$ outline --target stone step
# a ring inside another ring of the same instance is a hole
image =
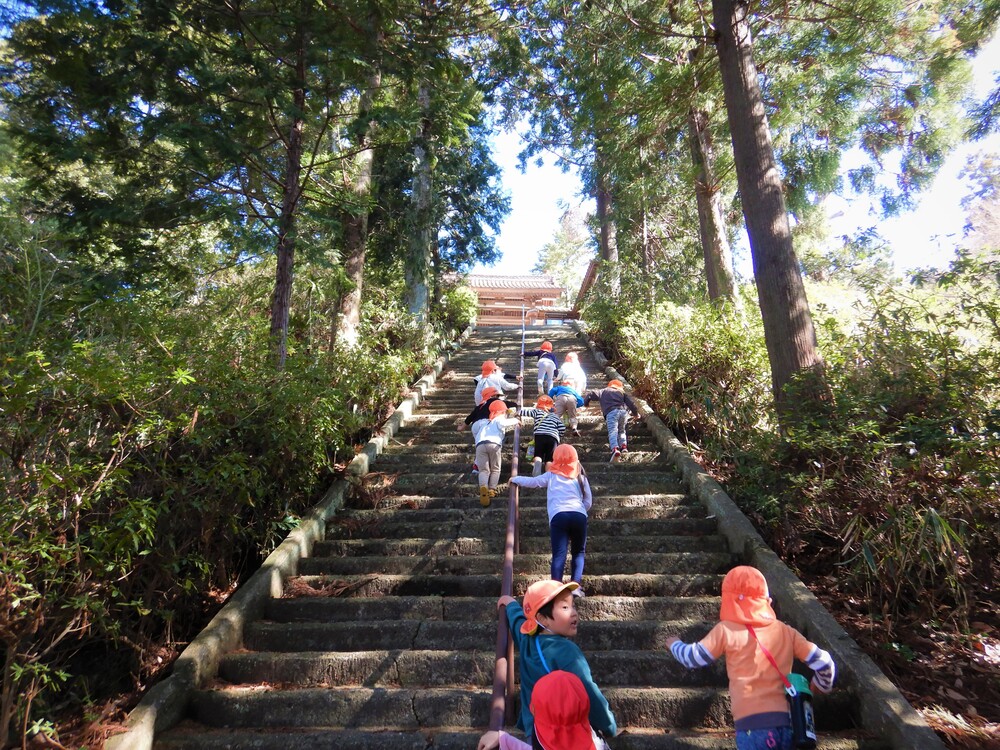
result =
[[[346,539],[321,541],[314,545],[312,554],[316,557],[350,556],[471,555],[503,554],[505,540],[494,535],[484,537],[466,537],[448,540],[420,538],[396,539]],[[629,547],[632,551],[657,553],[706,551],[717,552],[727,550],[727,542],[724,537],[717,535],[689,536],[634,536],[629,538]],[[519,547],[521,554],[548,554],[551,549],[549,536],[520,536]]]
[[[338,588],[344,587],[347,596],[371,597],[384,596],[470,596],[499,597],[501,579],[499,569],[496,575],[398,575],[373,574],[357,576],[299,576],[294,580],[318,590],[333,584]],[[636,597],[709,596],[719,593],[723,575],[703,573],[680,575],[667,575],[640,573],[625,575],[590,575],[585,572],[583,583],[587,595]],[[529,583],[549,577],[546,575],[526,575],[515,572],[514,579],[515,596],[522,596]]]
[[[379,472],[390,473],[404,467],[420,464],[427,466],[446,467],[449,471],[452,464],[459,464],[463,467],[468,467],[473,457],[473,450],[471,442],[463,444],[450,444],[433,447],[433,450],[418,451],[408,450],[383,453],[379,458],[377,468]],[[642,451],[632,443],[629,451],[622,457],[637,470],[642,466],[656,467],[658,471],[664,471],[664,464],[658,463],[660,456],[659,451]],[[524,444],[520,455],[524,458]],[[585,468],[588,472],[592,469],[585,464]]]
[[[198,691],[193,698],[193,719],[206,725],[247,728],[299,727],[392,728],[403,730],[433,729],[449,726],[483,728],[489,720],[490,692],[486,688],[470,685],[466,687],[432,688],[327,687],[281,690],[268,686],[236,687]],[[702,728],[721,729],[729,726],[729,699],[725,690],[711,687],[674,687],[670,688],[602,687],[620,727],[638,726],[648,729]],[[817,727],[819,731],[848,729],[850,721],[849,694],[841,691],[816,701]]]
[[[411,689],[351,687],[304,688],[295,690],[278,690],[267,687],[245,687],[199,691],[193,698],[193,718],[206,725],[248,728],[299,727],[391,727],[401,730],[432,729],[445,726],[485,727],[489,719],[490,695],[486,688],[471,685],[466,688],[429,688]],[[623,728],[630,723],[648,727],[725,727],[729,700],[724,691],[712,688],[662,688],[656,689],[614,688],[603,690]],[[631,721],[621,721],[627,715]]]
[[[299,687],[328,685],[408,688],[441,687],[466,684],[471,678],[475,684],[486,685],[491,683],[495,656],[494,648],[476,650],[372,650],[360,652],[243,652],[226,655],[220,667],[220,678],[234,685],[268,684]],[[639,652],[632,650],[588,652],[588,659],[592,672],[601,676],[602,686],[699,687],[724,687],[726,683],[725,667],[721,662],[705,669],[691,670],[684,668],[667,652]]]
[[[486,509],[463,507],[457,502],[450,508],[411,508],[404,505],[397,508],[359,509],[342,510],[340,518],[349,519],[349,523],[364,525],[412,519],[422,523],[445,523],[460,520],[476,521],[491,520],[502,524],[506,522],[506,501]],[[590,522],[601,520],[658,520],[704,518],[707,512],[702,504],[694,502],[679,504],[636,506],[611,505],[606,498],[597,498],[587,515]],[[526,523],[547,521],[547,512],[543,490],[521,488],[519,507],[521,520]]]
[[[301,622],[308,621],[331,622],[362,622],[411,619],[420,620],[444,620],[465,622],[490,621],[496,616],[496,597],[480,596],[426,596],[343,597],[320,596],[273,599],[267,605],[265,618],[273,622]],[[577,600],[576,605],[583,621],[699,620],[710,621],[718,615],[720,603],[719,596],[643,597],[612,596],[606,597],[592,594]]]
[[[451,650],[486,650],[495,645],[497,625],[495,617],[480,621],[392,620],[356,622],[319,622],[277,623],[258,621],[247,625],[244,634],[244,648],[253,651],[268,651],[331,652],[405,649],[446,651]],[[575,640],[588,656],[596,651],[625,649],[666,652],[665,641],[671,635],[677,634],[687,641],[699,640],[711,630],[712,623],[707,621],[675,620],[661,621],[645,620],[633,622],[581,620]]]
[[[503,563],[501,554],[489,555],[398,556],[394,557],[310,557],[300,561],[298,571],[301,575],[352,575],[375,574],[410,575],[416,574],[473,575],[495,575]],[[586,553],[585,570],[588,575],[626,574],[632,572],[655,572],[667,574],[685,574],[697,572],[724,573],[734,566],[734,557],[727,552],[681,552],[659,553],[631,552],[595,552]],[[542,575],[549,571],[551,554],[522,554],[517,555],[516,568],[520,573]]]
[[[276,731],[215,729],[191,722],[187,722],[159,738],[154,746],[158,750],[232,750],[236,748],[252,748],[256,750],[360,750],[469,750],[476,747],[481,731],[452,727],[439,727],[431,734],[425,731],[361,730],[324,728],[286,728]],[[732,730],[704,730],[700,732],[679,729],[657,730],[628,729],[613,740],[615,750],[733,750]],[[826,733],[819,737],[817,750],[888,750],[890,746],[879,740],[854,737],[854,733]]]
[[[470,508],[467,497],[444,497],[416,494],[371,497],[363,493],[354,493],[345,502],[345,513],[350,510],[438,510],[445,509],[466,511]],[[594,498],[594,503],[589,513],[592,516],[614,508],[626,509],[630,508],[654,510],[685,506],[691,508],[703,507],[699,502],[682,493],[662,493],[641,495],[602,495]],[[521,503],[523,512],[540,506],[528,503],[529,508],[523,507],[526,503]],[[525,490],[526,497],[530,490]]]
[[[458,518],[453,521],[432,522],[410,521],[402,519],[375,521],[364,523],[353,522],[348,519],[335,519],[327,526],[326,539],[377,538],[423,538],[454,539],[473,536],[477,537],[496,536],[502,538],[506,524],[502,521],[485,514],[481,519]],[[596,548],[601,537],[607,540],[631,536],[715,534],[715,519],[619,520],[596,519],[588,523],[588,537]],[[525,536],[548,536],[548,522],[540,517],[536,520],[528,519],[521,527],[520,533]],[[471,509],[478,501],[478,496],[468,492]],[[501,495],[493,501],[498,504],[507,502]]]
[[[465,494],[478,497],[478,479],[468,471],[446,475],[428,473],[403,473],[396,475],[387,475],[380,481],[365,485],[367,493],[371,493],[432,494],[445,497]],[[615,494],[674,494],[679,488],[673,475],[658,475],[632,476],[626,467],[619,467],[619,473],[611,473],[589,477],[592,494],[596,496]],[[510,476],[511,468],[506,460],[501,471],[501,482],[506,483]]]

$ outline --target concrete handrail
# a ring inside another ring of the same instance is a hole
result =
[[[642,416],[664,453],[677,467],[690,490],[717,521],[719,530],[726,538],[732,551],[738,554],[744,563],[754,566],[764,574],[780,617],[832,654],[838,670],[838,681],[846,684],[857,694],[862,728],[877,734],[889,741],[894,750],[947,750],[945,745],[896,687],[771,548],[718,482],[693,458],[687,449],[644,400],[633,396]],[[575,329],[607,376],[621,380],[630,389],[627,379],[614,368],[591,340],[580,323],[573,321],[569,324]]]

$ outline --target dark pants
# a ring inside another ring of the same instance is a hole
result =
[[[535,457],[541,459],[543,463],[552,462],[555,447],[559,445],[558,439],[550,435],[542,434],[537,434],[534,436],[535,450]]]
[[[552,551],[551,576],[554,580],[562,581],[567,554],[567,547],[570,546],[571,562],[571,580],[582,584],[587,533],[587,515],[579,512],[565,511],[556,514],[550,521],[550,535]]]

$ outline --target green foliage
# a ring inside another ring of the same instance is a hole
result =
[[[74,293],[64,285],[44,295],[44,285],[28,284],[29,276],[44,279],[55,258],[36,249],[31,262],[3,266],[2,290],[34,289],[5,311],[0,369],[0,469],[3,478],[0,577],[4,584],[0,618],[0,643],[8,660],[3,676],[3,727],[45,724],[55,706],[85,694],[123,688],[123,676],[143,672],[143,650],[163,640],[184,641],[202,624],[205,593],[226,590],[255,567],[326,488],[337,468],[353,457],[355,443],[364,441],[425,362],[412,353],[424,350],[424,334],[387,300],[372,300],[379,314],[366,309],[361,347],[312,353],[302,340],[294,342],[286,371],[277,376],[271,367],[264,305],[269,273],[266,266],[204,292],[199,303],[170,309],[137,296],[114,303],[95,303],[75,318],[53,319],[54,300]],[[111,655],[97,677],[85,667],[86,655],[106,650]],[[29,323],[36,308],[48,326],[44,331]]]
[[[472,289],[464,285],[460,285],[446,289],[442,299],[442,304],[433,310],[434,315],[451,331],[461,331],[476,321],[478,310],[478,297]]]
[[[661,415],[697,448],[740,505],[772,535],[772,543],[789,558],[827,573],[833,563],[868,596],[873,615],[892,625],[901,617],[931,617],[964,628],[976,602],[987,598],[998,573],[995,551],[1000,545],[1000,416],[996,407],[1000,387],[1000,263],[962,255],[947,272],[912,286],[874,284],[861,293],[852,313],[818,304],[818,324],[831,398],[799,398],[796,391],[815,387],[803,377],[791,383],[788,402],[797,406],[780,433],[773,420],[766,355],[759,323],[708,307],[659,304],[652,313],[606,303],[586,308],[595,334],[626,361],[626,373]]]

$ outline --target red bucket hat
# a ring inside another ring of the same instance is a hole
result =
[[[580,587],[576,582],[563,583],[552,579],[547,579],[531,584],[525,592],[522,605],[526,620],[520,627],[521,633],[528,635],[534,634],[538,628],[537,613],[539,609],[565,591],[572,591]]]
[[[500,368],[498,366],[494,360],[490,359],[483,362],[481,369],[481,373],[483,377],[487,377]]]
[[[554,402],[552,398],[548,396],[544,395],[537,398],[536,407],[545,409],[554,407]]]
[[[589,718],[590,701],[583,683],[577,675],[561,670],[554,670],[538,680],[532,692],[531,703],[535,735],[543,747],[558,750],[591,750],[594,746]]]
[[[752,566],[739,566],[732,569],[725,577],[722,584],[722,598],[719,619],[754,626],[766,626],[776,621],[776,616],[771,606],[767,583],[762,573]]]
[[[489,404],[489,413],[491,420],[497,416],[506,412],[508,408],[503,400],[496,400]]]
[[[615,388],[613,389],[623,390],[624,386],[621,380],[616,379],[612,379],[607,384],[609,388]]]
[[[498,395],[498,389],[492,386],[488,386],[483,388],[481,392],[481,402],[483,402],[497,395]]]
[[[577,451],[572,445],[566,444],[560,444],[555,449],[553,453],[553,460],[549,463],[547,468],[549,472],[555,473],[570,479],[574,479],[578,477],[581,471]]]
[[[540,346],[541,350],[549,352],[552,352],[553,348],[551,342],[547,341],[543,341]]]

